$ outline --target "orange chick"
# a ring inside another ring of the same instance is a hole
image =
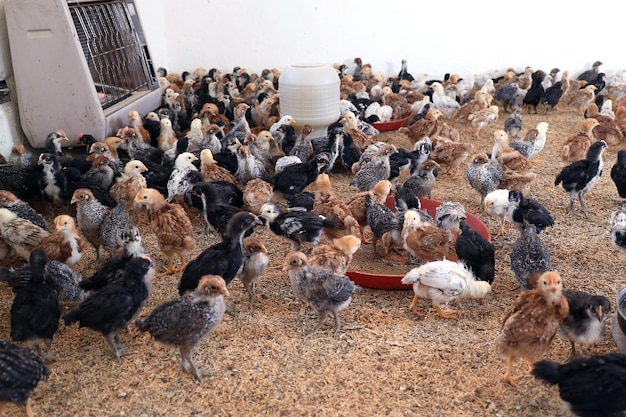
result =
[[[510,146],[508,134],[503,130],[496,130],[494,133],[494,144],[492,148],[491,155],[492,158],[496,158],[504,168],[507,168],[516,172],[527,172],[532,168],[533,162],[518,151]]]
[[[141,174],[149,169],[140,161],[133,159],[126,163],[123,171],[116,181],[111,187],[109,191],[110,196],[117,202],[125,201],[127,210],[131,208],[135,197],[139,191],[147,187],[146,178]]]
[[[337,227],[324,229],[326,234],[333,237],[340,237],[347,234],[360,235],[360,226],[358,221],[353,217],[352,212],[348,204],[337,196],[333,191],[329,175],[321,172],[318,176],[312,188],[315,192],[313,211],[334,221]]]
[[[245,209],[255,214],[259,214],[262,205],[270,201],[273,195],[273,186],[268,182],[259,178],[254,178],[249,181],[246,184],[243,191],[243,200]]]
[[[624,144],[624,135],[620,126],[616,119],[608,115],[599,112],[595,103],[591,103],[594,104],[589,106],[588,117],[596,119],[599,124],[592,129],[593,136],[598,140],[603,140],[610,146],[618,146]],[[592,111],[592,107],[596,108]]]
[[[164,118],[160,120],[161,127],[159,135],[157,139],[158,148],[163,151],[167,151],[173,148],[175,143],[176,143],[177,139],[172,123],[168,118]]]
[[[600,124],[595,118],[588,118],[583,121],[581,125],[581,130],[568,138],[563,145],[561,156],[562,162],[573,162],[584,158],[588,149],[596,139],[593,133],[593,129]]]
[[[345,275],[352,260],[354,254],[361,247],[361,239],[354,235],[347,235],[342,237],[333,239],[332,244],[323,244],[315,246],[308,258],[309,263],[313,265],[318,265],[331,270],[333,274],[340,275]]]
[[[210,182],[213,181],[225,181],[238,186],[240,184],[235,177],[225,168],[217,164],[210,149],[203,149],[200,153],[200,171],[204,181]]]
[[[419,213],[414,210],[408,210],[404,215],[404,225],[402,229],[402,238],[403,246],[408,255],[407,264],[413,264],[419,260],[422,264],[427,262],[445,259],[448,256],[452,242],[452,235],[448,230],[444,230],[431,223],[426,223],[422,221]]]
[[[344,128],[344,131],[349,134],[352,138],[354,143],[358,148],[362,150],[375,142],[372,138],[358,128],[358,121],[355,114],[349,111],[343,115],[340,121]]]
[[[473,144],[469,143],[446,141],[438,141],[436,146],[433,149],[431,153],[431,159],[443,167],[447,168],[444,173],[453,175],[454,176],[458,175],[461,165],[468,157],[474,148]]]
[[[539,277],[537,287],[520,293],[512,306],[505,315],[501,330],[495,341],[496,347],[500,354],[507,357],[507,367],[503,379],[515,387],[521,376],[513,377],[511,373],[513,364],[516,358],[525,359],[531,372],[533,365],[548,349],[556,334],[562,321],[567,317],[569,310],[567,300],[562,293],[563,284],[559,272],[549,271],[544,273]]]
[[[158,190],[150,188],[145,188],[137,193],[134,199],[134,206],[144,208],[148,210],[150,222],[153,226],[153,230],[157,238],[160,248],[167,257],[168,261],[168,265],[166,270],[157,276],[164,276],[184,270],[187,263],[187,257],[195,247],[195,241],[193,237],[193,229],[190,221],[184,210],[179,204],[173,203],[168,203],[165,198]],[[174,255],[179,255],[181,262],[181,266],[174,269],[173,262]]]
[[[52,233],[41,240],[38,247],[44,250],[46,255],[49,260],[57,260],[71,266],[75,264],[81,259],[85,244],[83,238],[78,229],[74,218],[68,215],[59,215],[54,220],[55,229]]]
[[[408,136],[412,143],[414,143],[426,136],[431,137],[438,131],[439,125],[439,119],[444,115],[439,109],[431,108],[424,117],[407,127],[402,127],[397,130],[401,133],[404,133]]]
[[[151,139],[149,131],[144,127],[142,119],[137,110],[131,110],[128,114],[129,123],[129,127],[133,128],[139,135],[144,143],[149,144],[151,143]]]
[[[454,116],[458,120],[462,121],[463,123],[467,123],[470,115],[484,109],[488,108],[491,102],[493,97],[485,90],[479,89],[474,94],[474,99],[462,105],[457,111]]]

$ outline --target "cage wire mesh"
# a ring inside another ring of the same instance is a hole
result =
[[[132,22],[126,3],[122,0],[104,2],[68,4],[80,42],[103,109],[107,108],[127,97],[135,91],[153,89],[155,81],[150,72],[147,56]]]

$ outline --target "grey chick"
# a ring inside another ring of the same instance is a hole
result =
[[[391,172],[390,159],[390,155],[399,151],[394,144],[385,144],[377,151],[372,155],[371,160],[361,166],[350,183],[351,186],[357,187],[359,191],[368,191],[374,187],[379,180],[388,180]]]
[[[221,322],[226,308],[224,297],[229,295],[225,282],[222,277],[215,275],[205,275],[201,279],[196,289],[192,292],[188,293],[168,302],[158,305],[147,317],[136,320],[137,328],[141,331],[150,333],[155,340],[165,345],[177,347],[181,354],[181,365],[186,371],[191,371],[197,380],[201,381],[201,373],[193,359],[193,350],[203,337],[216,329]]]
[[[43,216],[30,206],[28,202],[20,199],[12,192],[5,190],[0,190],[0,207],[6,208],[15,213],[19,217],[30,221],[34,224],[47,231],[49,231],[47,223]]]
[[[570,289],[563,289],[563,294],[567,299],[569,307],[569,312],[567,316],[560,326],[560,331],[571,342],[571,358],[577,357],[577,353],[575,347],[575,343],[587,344],[588,345],[603,340],[605,331],[607,319],[611,316],[611,310],[610,301],[606,297],[598,295],[594,295],[581,291]]]
[[[296,250],[287,255],[283,268],[288,271],[290,282],[295,296],[311,306],[315,311],[318,317],[318,323],[307,335],[312,335],[319,330],[331,311],[335,319],[334,333],[336,334],[340,328],[339,312],[348,307],[351,302],[353,294],[360,292],[361,287],[357,286],[346,276],[333,274],[329,269],[315,265],[310,265],[305,254]]]
[[[82,290],[79,285],[81,281],[81,276],[68,265],[63,262],[56,260],[51,260],[45,264],[45,271],[47,278],[53,287],[57,292],[59,301],[78,302],[84,300],[88,293]]]
[[[517,138],[518,135],[522,128],[522,113],[521,108],[518,108],[505,120],[504,127],[505,132],[509,135],[509,138]]]
[[[255,237],[248,237],[244,239],[243,244],[244,259],[242,268],[237,276],[237,277],[242,283],[248,294],[250,303],[252,303],[254,299],[255,289],[256,283],[260,277],[264,274],[268,267],[269,261],[267,250],[262,240]]]
[[[297,137],[294,145],[289,154],[290,155],[299,157],[301,161],[308,161],[312,157],[314,153],[314,149],[311,140],[310,135],[313,130],[312,126],[308,125],[304,125],[299,136]]]
[[[457,235],[461,232],[460,225],[462,221],[466,220],[467,216],[464,206],[457,202],[452,202],[448,201],[443,203],[436,208],[435,218],[437,227],[441,229],[450,231],[453,235]]]
[[[436,184],[436,174],[440,166],[437,162],[429,159],[424,162],[416,169],[412,172],[409,178],[408,177],[402,186],[410,190],[419,198],[430,198],[433,190]]]
[[[486,195],[496,190],[502,177],[503,171],[502,165],[495,159],[490,159],[485,152],[474,155],[472,160],[468,165],[468,169],[466,173],[466,177],[471,187],[478,191],[481,196],[481,207],[483,206]]]
[[[373,236],[372,241],[373,250],[375,255],[380,256],[380,255],[377,249],[377,242],[382,238],[385,233],[390,232],[395,229],[400,233],[401,229],[399,226],[397,218],[393,212],[385,204],[381,204],[373,201],[370,195],[365,195],[365,210],[367,222],[370,227]]]
[[[549,270],[551,262],[549,252],[546,246],[537,233],[537,229],[534,225],[524,222],[523,231],[513,246],[510,255],[511,267],[519,283],[522,290],[530,289],[534,288],[537,280],[541,274]]]

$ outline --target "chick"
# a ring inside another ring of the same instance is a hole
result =
[[[611,331],[614,342],[615,342],[619,352],[626,353],[626,288],[624,288],[617,294],[616,305],[616,313],[613,319],[611,327]]]
[[[580,89],[570,96],[567,102],[567,104],[577,110],[578,114],[582,116],[589,105],[591,103],[594,101],[597,88],[595,85],[588,85]]]
[[[229,295],[225,281],[219,275],[204,275],[193,292],[183,295],[176,299],[159,305],[145,318],[136,319],[137,328],[141,331],[150,333],[155,340],[169,346],[178,347],[182,357],[181,365],[186,371],[191,371],[197,380],[201,381],[201,373],[193,359],[193,351],[197,344],[208,334],[216,329],[221,322],[226,308],[224,297]]]
[[[365,191],[370,190],[379,180],[388,180],[391,174],[390,155],[399,151],[394,144],[385,144],[372,154],[370,161],[360,167],[353,178],[350,182],[350,185],[355,187],[360,191]]]
[[[474,134],[477,139],[480,139],[480,134],[483,129],[492,122],[498,120],[499,107],[495,105],[492,105],[484,109],[479,110],[469,115],[468,118],[472,126]]]
[[[142,173],[148,171],[148,169],[144,163],[139,160],[134,160],[134,159],[127,162],[121,175],[117,177],[116,181],[109,190],[109,193],[113,199],[117,202],[124,200],[126,204],[126,208],[130,209],[132,206],[134,198],[139,191],[147,187],[146,179]]]
[[[568,137],[562,147],[561,158],[563,162],[573,162],[584,158],[586,153],[591,145],[596,140],[592,130],[600,124],[596,119],[590,118],[584,120],[581,125],[581,130]]]
[[[417,259],[422,263],[445,259],[448,255],[452,242],[452,237],[449,231],[443,230],[432,224],[423,222],[419,213],[415,210],[408,210],[404,215],[404,221],[401,233],[403,245],[408,255],[407,264],[415,263]]]
[[[436,207],[435,218],[436,224],[440,229],[449,231],[453,236],[460,234],[460,223],[465,220],[466,220],[467,216],[464,206],[460,203],[451,201],[446,201]]]
[[[58,260],[72,266],[78,262],[82,257],[85,244],[83,239],[76,225],[74,218],[68,215],[59,215],[54,220],[55,228],[54,232],[42,239],[39,244],[38,247],[43,249],[49,260]]]
[[[333,190],[329,175],[325,173],[321,173],[316,180],[313,189],[315,198],[314,200],[313,211],[318,214],[335,221],[337,227],[330,229],[326,229],[327,235],[335,237],[339,237],[347,234],[360,235],[360,227],[359,223],[353,216],[347,202],[340,198]]]
[[[411,191],[419,198],[431,198],[432,192],[436,185],[436,178],[438,170],[441,166],[433,160],[426,160],[411,173],[410,177],[405,180],[403,186]]]
[[[153,263],[150,258],[144,256],[134,258],[129,261],[120,280],[107,284],[97,292],[88,297],[75,308],[63,316],[65,325],[70,325],[75,322],[79,322],[79,327],[87,327],[102,334],[118,360],[124,353],[119,340],[119,332],[126,327],[144,305],[151,292],[151,281],[154,275]]]
[[[0,408],[3,408],[5,402],[10,402],[21,406],[25,406],[27,416],[32,417],[34,414],[31,408],[30,395],[39,382],[47,380],[50,372],[39,356],[29,349],[1,340],[0,341]]]
[[[236,185],[239,184],[238,180],[225,168],[217,164],[210,149],[204,148],[200,153],[200,171],[204,181],[226,181]]]
[[[437,311],[437,315],[443,318],[452,318],[457,313],[446,308],[448,303],[459,298],[484,298],[491,290],[490,283],[483,281],[477,281],[469,268],[462,263],[445,260],[439,260],[426,263],[419,267],[413,269],[406,273],[400,281],[404,284],[412,284],[415,295],[410,306],[410,310],[417,314],[417,305],[420,297],[430,299],[433,307]]]
[[[322,234],[324,227],[335,227],[336,223],[331,220],[312,212],[304,211],[286,211],[274,203],[268,202],[261,207],[259,215],[264,221],[269,230],[276,235],[284,237],[292,242],[292,250],[299,250],[302,244],[307,244],[313,246],[318,244]]]
[[[510,230],[511,226],[510,222],[507,222],[506,218],[509,204],[508,195],[509,197],[509,190],[505,189],[497,189],[490,192],[484,197],[484,211],[491,216],[496,217],[500,219],[500,226],[498,231],[495,236],[502,236]],[[508,223],[508,231],[504,231],[505,223]]]
[[[275,191],[285,194],[298,194],[315,181],[317,177],[329,164],[328,155],[321,153],[315,155],[305,162],[288,165],[280,172],[276,174],[271,182]]]
[[[554,225],[554,220],[550,212],[539,202],[531,198],[525,197],[520,190],[512,189],[509,193],[508,199],[509,203],[507,211],[507,220],[519,229],[523,228],[525,222],[532,224],[536,227],[537,233],[540,233],[547,228]]]
[[[26,286],[17,289],[10,311],[11,320],[11,337],[14,342],[27,342],[30,346],[35,348],[38,354],[42,356],[41,343],[44,342],[48,354],[54,336],[58,329],[59,318],[61,314],[56,290],[52,286],[46,276],[45,266],[48,260],[43,249],[34,249],[30,256],[31,277]]]
[[[19,217],[30,221],[46,231],[49,231],[47,223],[43,216],[36,211],[28,202],[20,199],[12,192],[5,190],[0,190],[0,207],[5,208],[15,213]]]
[[[579,199],[582,214],[587,215],[587,209],[584,203],[584,198],[588,192],[593,188],[600,178],[602,174],[604,164],[603,159],[603,155],[608,146],[605,141],[595,141],[589,148],[584,159],[576,161],[565,167],[557,174],[555,181],[555,187],[562,183],[563,189],[569,193],[569,213],[573,212],[574,202],[577,197]]]
[[[561,365],[549,360],[543,360],[534,364],[532,373],[536,378],[544,381],[550,385],[558,385],[560,396],[571,412],[580,417],[622,416],[626,410],[626,387],[622,382],[626,374],[626,355],[617,353],[601,355],[595,355],[583,358],[577,358]]]
[[[244,239],[243,244],[244,259],[242,268],[237,277],[242,283],[245,289],[248,294],[250,303],[253,302],[257,282],[267,269],[269,262],[269,258],[267,249],[264,243],[261,239],[254,237],[248,237]]]
[[[342,237],[333,239],[332,244],[317,245],[308,257],[308,262],[313,265],[318,265],[331,270],[333,274],[340,275],[345,275],[350,265],[354,254],[358,251],[361,246],[361,241],[359,237],[352,235],[347,235]]]
[[[443,116],[443,114],[439,109],[433,108],[428,111],[424,117],[406,127],[402,127],[398,129],[398,132],[406,134],[413,144],[425,136],[431,137],[439,130],[439,126],[438,122],[439,118]]]
[[[567,300],[562,293],[563,284],[559,272],[549,271],[544,273],[539,277],[537,287],[520,293],[514,303],[504,316],[501,330],[495,340],[496,347],[499,353],[507,358],[507,367],[503,379],[512,385],[517,387],[517,382],[522,376],[515,377],[511,375],[513,365],[516,358],[522,358],[526,360],[530,372],[533,363],[544,354],[551,344],[558,330],[560,325],[567,316],[569,311]]]
[[[578,355],[575,348],[575,343],[590,344],[600,341],[604,338],[607,319],[611,316],[611,306],[609,301],[606,297],[599,295],[593,295],[586,292],[570,289],[564,289],[563,294],[567,300],[569,308],[569,312],[567,316],[560,326],[561,333],[570,341],[571,347],[571,353],[570,357],[573,358]]]
[[[503,172],[502,165],[494,158],[489,158],[486,153],[482,152],[483,153],[476,154],[468,165],[468,168],[466,174],[466,178],[472,188],[479,192],[481,196],[481,201],[480,205],[483,207],[486,195],[498,188]]]
[[[28,260],[32,251],[39,245],[42,239],[49,235],[49,232],[36,225],[30,221],[19,217],[13,212],[5,208],[0,208],[0,239],[6,243],[15,251],[16,255],[24,259]]]
[[[465,161],[474,148],[474,144],[470,143],[453,142],[440,142],[432,149],[431,158],[442,166],[447,168],[444,174],[450,174],[454,176],[458,175],[461,164]]]
[[[531,289],[535,288],[539,276],[550,269],[551,261],[549,250],[538,234],[535,226],[526,222],[519,237],[514,243],[511,249],[510,256],[510,265],[522,290]]]
[[[492,284],[495,277],[495,249],[492,243],[486,238],[471,227],[465,220],[461,220],[459,225],[460,233],[455,241],[454,247],[457,258],[468,266],[476,278],[482,281]]]
[[[255,214],[258,214],[262,205],[270,201],[273,195],[273,185],[270,183],[259,178],[256,178],[249,181],[246,184],[243,191],[243,197],[245,209]]]
[[[610,174],[611,179],[615,186],[618,193],[619,197],[626,198],[626,150],[622,149],[617,152],[617,159],[611,169]]]
[[[387,233],[395,233],[399,235],[401,228],[395,215],[390,208],[383,204],[373,201],[370,195],[365,196],[366,210],[366,218],[373,235],[372,242],[372,246],[374,254],[379,257],[380,255],[377,249],[377,242]]]
[[[187,257],[195,248],[195,242],[193,229],[192,225],[183,208],[179,205],[175,203],[170,203],[156,190],[150,188],[146,188],[138,192],[134,200],[134,206],[146,208],[148,210],[153,230],[158,240],[159,246],[167,257],[168,261],[167,269],[162,273],[157,276],[159,277],[169,275],[184,270],[187,264]],[[174,268],[173,261],[174,255],[179,255],[181,263],[180,268]]]
[[[626,210],[621,206],[611,214],[610,223],[611,228],[610,233],[612,243],[615,248],[622,251],[626,251]]]
[[[189,191],[191,187],[188,181],[184,181],[189,171],[196,171],[199,169],[192,163],[199,159],[193,154],[189,152],[183,152],[176,157],[174,168],[171,173],[167,183],[167,196],[166,201],[171,204],[176,198],[179,202],[185,193]]]
[[[310,264],[305,254],[297,250],[288,254],[284,263],[284,268],[288,273],[293,292],[297,297],[311,306],[315,311],[318,317],[318,324],[306,335],[314,335],[324,323],[329,313],[333,313],[335,320],[334,335],[340,330],[339,312],[347,308],[351,302],[353,294],[360,292],[361,288],[353,283],[347,276],[334,274],[328,269],[315,265]]]

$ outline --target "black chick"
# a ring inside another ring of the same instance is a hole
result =
[[[119,332],[125,328],[143,306],[150,294],[150,281],[154,275],[153,262],[148,256],[132,258],[126,266],[123,275],[119,281],[111,282],[83,301],[73,310],[63,316],[65,324],[70,325],[75,322],[79,322],[79,327],[87,327],[102,334],[118,360],[123,355],[123,349],[119,340]]]
[[[31,276],[27,285],[16,290],[10,311],[11,321],[11,337],[14,342],[26,342],[36,349],[37,353],[42,354],[40,343],[44,343],[48,352],[50,348],[54,335],[58,329],[60,314],[61,316],[57,293],[45,276],[45,266],[48,260],[43,249],[37,248],[30,253],[30,266]]]
[[[314,182],[319,174],[323,170],[329,165],[328,155],[324,153],[316,155],[313,155],[308,161],[289,165],[273,177],[272,182],[274,190],[283,193],[284,195],[291,194],[297,194],[303,191],[306,187]]]
[[[212,275],[205,275],[200,281],[197,288],[193,292],[183,295],[178,298],[159,305],[146,317],[136,320],[137,327],[140,331],[149,332],[158,342],[179,348],[182,358],[181,365],[185,370],[189,370],[193,373],[197,380],[201,380],[201,374],[193,359],[193,349],[205,335],[216,329],[222,320],[226,307],[223,297],[229,295],[225,282],[220,276]]]
[[[61,143],[69,140],[66,135],[62,130],[58,130],[50,133],[46,138],[44,144],[44,153],[50,153],[55,155],[59,157],[65,156],[62,150]]]
[[[594,295],[581,291],[570,289],[563,289],[562,293],[566,297],[569,307],[569,312],[567,316],[560,326],[560,331],[571,342],[571,358],[578,356],[575,347],[575,343],[588,344],[592,344],[603,339],[607,320],[611,315],[611,308],[610,301],[606,297],[598,295]]]
[[[92,144],[99,141],[94,137],[94,136],[90,134],[81,133],[77,135],[77,143],[86,147],[86,150],[87,154],[88,154]]]
[[[529,106],[529,114],[531,105],[534,109],[535,114],[537,114],[537,106],[540,102],[545,90],[542,84],[542,82],[546,76],[545,72],[541,70],[537,70],[531,75],[532,81],[531,85],[527,91],[523,99],[523,104]]]
[[[78,189],[83,188],[87,188],[91,190],[95,198],[105,206],[110,207],[114,207],[117,203],[111,196],[108,189],[99,183],[81,175],[79,169],[72,167],[64,167],[61,171],[66,180],[66,193],[70,196]]]
[[[546,110],[550,109],[554,110],[557,106],[562,97],[563,91],[563,85],[562,81],[558,81],[550,87],[546,88],[541,98],[540,103],[545,106]]]
[[[315,196],[311,192],[303,192],[296,194],[290,194],[284,195],[288,205],[288,210],[292,211],[294,210],[309,211],[313,211],[314,206],[315,202]]]
[[[613,353],[605,355],[595,355],[588,357],[577,358],[565,364],[561,364],[548,360],[543,360],[535,363],[532,373],[536,378],[542,380],[551,385],[558,385],[561,399],[569,405],[569,409],[576,415],[580,417],[616,417],[623,416],[626,409],[626,361],[626,354]]]
[[[380,255],[377,249],[377,242],[382,238],[385,233],[389,232],[393,233],[395,231],[399,240],[401,241],[400,235],[402,228],[393,211],[383,204],[380,204],[372,200],[371,195],[365,195],[365,210],[367,222],[370,227],[373,236],[372,241],[373,251],[376,256],[380,256]]]
[[[131,259],[138,257],[145,256],[146,252],[142,242],[140,231],[135,225],[130,225],[122,232],[120,242],[123,248],[121,252],[107,260],[93,275],[88,278],[82,280],[79,284],[80,288],[85,291],[98,291],[109,283],[119,281],[123,277],[126,266]]]
[[[488,282],[489,284],[493,283],[495,275],[495,250],[493,244],[469,225],[464,219],[460,223],[460,228],[461,232],[458,236],[455,242],[455,250],[458,259],[467,265],[477,279]]]
[[[525,223],[524,228],[520,236],[513,245],[510,255],[510,261],[511,267],[522,290],[530,289],[534,288],[537,280],[542,273],[550,270],[551,260],[549,250],[539,236],[534,225]]]
[[[63,174],[59,162],[59,157],[52,153],[41,153],[38,159],[38,168],[36,171],[36,183],[43,199],[56,205],[62,205],[69,197],[66,178]]]
[[[584,71],[580,74],[578,75],[577,80],[585,81],[588,83],[592,82],[597,76],[599,72],[599,67],[603,64],[600,60],[596,61],[592,64],[592,68]]]
[[[621,198],[626,198],[626,150],[618,150],[617,159],[615,163],[611,169],[610,176],[617,190],[618,194]]]
[[[307,244],[313,246],[317,245],[320,239],[324,227],[336,227],[336,223],[332,220],[313,212],[303,211],[286,211],[274,203],[266,203],[261,206],[259,214],[270,231],[279,236],[282,236],[292,242],[292,250],[300,250],[301,244]]]
[[[286,156],[290,154],[296,142],[298,136],[293,126],[286,124],[282,124],[276,129],[281,137],[278,142],[280,148]]]
[[[26,407],[26,412],[28,416],[34,416],[30,404],[30,394],[40,381],[46,381],[49,376],[49,371],[39,356],[29,349],[8,342],[0,339],[0,404],[7,402],[11,402],[18,405]]]
[[[229,222],[222,241],[209,247],[202,252],[193,260],[188,263],[183,272],[178,286],[179,294],[194,290],[197,286],[202,276],[210,274],[222,276],[225,281],[228,285],[236,276],[243,265],[244,255],[242,243],[245,232],[262,222],[252,213],[245,211],[241,211],[233,216]]]
[[[350,134],[346,132],[342,132],[342,136],[340,140],[339,157],[341,162],[341,166],[348,172],[352,172],[352,166],[356,163],[361,159],[362,153],[360,149],[354,144],[354,140]]]
[[[550,226],[554,226],[554,220],[551,214],[542,204],[535,200],[524,196],[520,190],[513,189],[509,191],[508,202],[508,216],[511,223],[521,230],[526,222],[533,224],[536,228],[538,234]]]
[[[191,195],[199,199],[200,206],[199,208],[205,221],[205,232],[216,231],[223,237],[226,232],[229,220],[237,213],[241,211],[239,207],[223,202],[217,188],[213,183],[204,181],[195,184],[192,188]],[[247,230],[246,236],[252,233],[252,230]]]
[[[586,216],[587,210],[584,201],[585,194],[593,188],[602,174],[604,165],[602,157],[604,152],[607,148],[607,143],[603,141],[596,141],[588,148],[585,159],[576,161],[564,167],[557,175],[555,181],[555,187],[561,183],[564,190],[568,192],[570,196],[569,201],[569,212],[573,212],[574,200],[578,198],[581,206],[581,210]]]
[[[9,191],[17,196],[20,200],[28,201],[39,192],[36,179],[37,179],[36,174],[40,169],[40,167],[36,165],[32,165],[23,166],[19,164],[10,163],[0,164],[0,189]]]

